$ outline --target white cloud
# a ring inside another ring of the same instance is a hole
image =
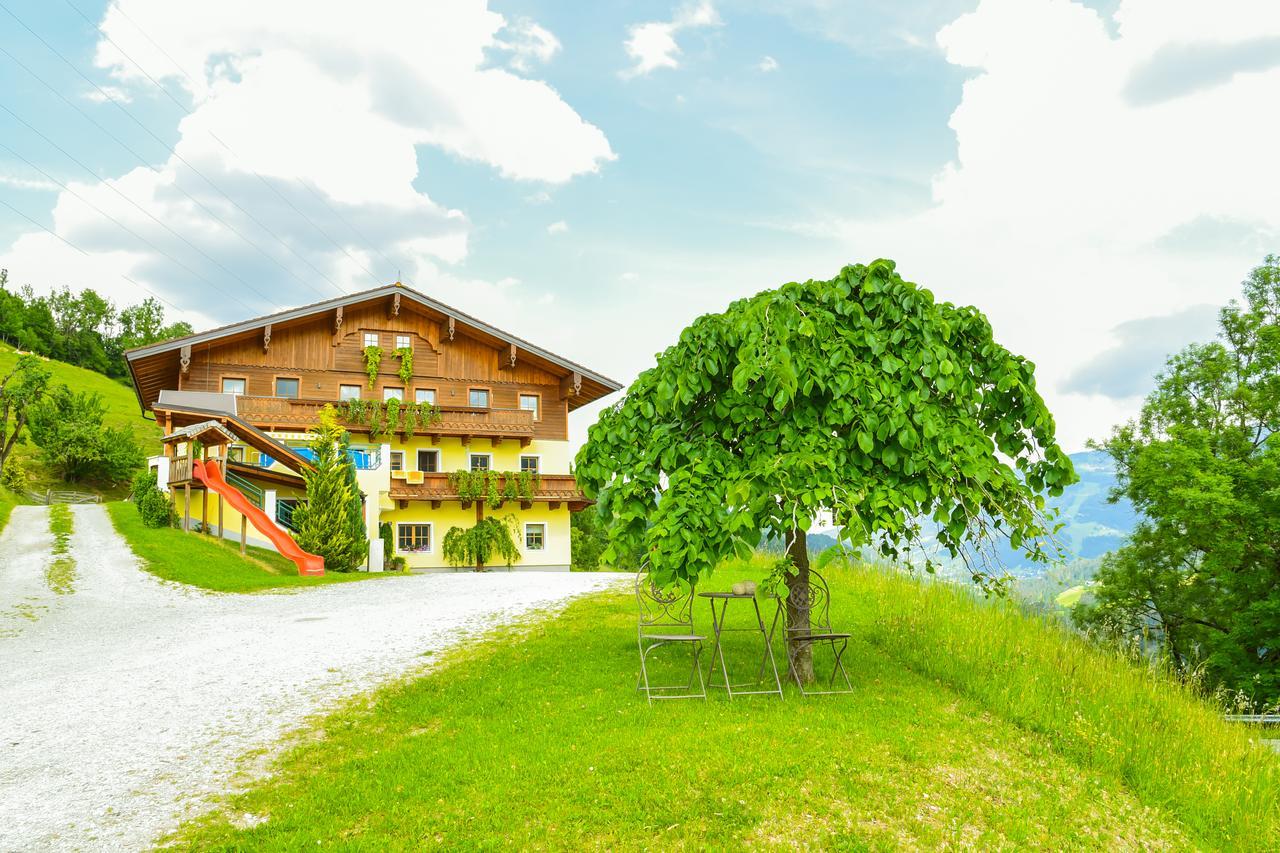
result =
[[[765,73],[773,72],[779,68],[779,63],[774,57],[767,55],[761,59],[757,65],[757,69],[762,72]]]
[[[1112,328],[1127,320],[1174,312],[1195,304],[1221,304],[1238,294],[1238,282],[1260,259],[1246,239],[1186,242],[1178,236],[1203,229],[1203,222],[1247,223],[1254,234],[1274,233],[1280,226],[1280,172],[1274,168],[1275,119],[1259,105],[1280,102],[1280,68],[1224,74],[1214,67],[1211,87],[1180,79],[1177,93],[1149,105],[1134,104],[1127,94],[1133,74],[1169,44],[1247,39],[1280,34],[1280,5],[1264,2],[1198,3],[1187,0],[1122,0],[1114,36],[1097,12],[1063,0],[987,0],[940,31],[937,41],[949,62],[975,70],[950,121],[958,142],[958,157],[936,174],[932,206],[917,215],[842,223],[843,242],[856,258],[895,257],[903,274],[932,288],[941,299],[974,304],[991,316],[999,340],[1037,362],[1040,385],[1057,417],[1061,438],[1073,449],[1134,413],[1134,402],[1067,391],[1074,369],[1114,343]]]
[[[61,189],[55,182],[37,178],[26,178],[19,176],[0,173],[0,185],[8,186],[19,189],[53,191]]]
[[[112,224],[68,192],[60,193],[53,215],[55,232],[89,252],[88,262],[57,262],[67,256],[47,234],[22,235],[4,255],[15,276],[52,285],[111,287],[103,282],[103,271],[129,275],[177,302],[195,303],[197,293],[223,293],[205,309],[225,319],[391,281],[401,270],[407,282],[416,270],[466,289],[476,283],[440,274],[440,265],[464,260],[471,226],[464,212],[443,207],[418,188],[433,177],[419,175],[416,146],[434,146],[463,159],[485,164],[506,179],[557,184],[597,171],[615,156],[606,138],[545,83],[491,65],[495,51],[521,72],[552,58],[561,47],[554,35],[527,18],[509,23],[480,0],[422,3],[405,0],[377,0],[363,5],[359,16],[324,11],[305,0],[265,3],[237,0],[216,4],[162,0],[118,0],[105,10],[101,30],[162,83],[189,91],[192,111],[179,122],[175,156],[152,168],[137,168],[117,178],[74,187],[133,233]],[[112,89],[158,95],[144,75],[104,39],[95,60],[110,76]],[[159,119],[143,119],[162,132]]]
[[[627,271],[620,274],[619,279],[625,282],[634,282],[639,280],[640,276],[637,272],[631,271]]]
[[[132,101],[132,95],[130,91],[120,87],[108,85],[102,85],[82,93],[85,99],[95,103],[107,103],[112,100],[123,103],[128,103]]]
[[[561,220],[549,224],[546,229],[548,234],[553,235],[562,234],[568,232],[569,228],[568,224],[565,221]]]
[[[682,30],[718,26],[721,22],[711,0],[699,0],[699,2],[680,7],[670,21],[655,21],[633,25],[628,29],[629,35],[623,46],[627,54],[635,64],[621,73],[625,77],[643,76],[661,68],[678,68],[681,50],[674,37]]]

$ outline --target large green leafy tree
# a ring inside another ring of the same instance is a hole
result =
[[[50,389],[32,410],[28,427],[32,441],[39,447],[46,464],[67,482],[92,481],[111,484],[127,481],[144,462],[143,452],[128,428],[104,426],[105,406],[99,394],[86,391],[74,391],[63,384]]]
[[[51,372],[41,364],[39,359],[30,355],[24,355],[19,357],[10,372],[0,378],[0,475],[4,472],[5,467],[18,443],[24,439],[26,429],[33,414],[43,399],[51,379]]]
[[[821,513],[830,513],[852,543],[896,560],[917,545],[931,567],[933,560],[922,539],[931,535],[946,553],[968,560],[975,579],[988,586],[998,580],[984,567],[1000,535],[1038,559],[1048,555],[1042,492],[1057,494],[1075,478],[1071,463],[1055,442],[1053,420],[1035,388],[1033,365],[994,342],[990,324],[977,309],[936,302],[930,292],[903,280],[889,260],[847,267],[832,281],[793,283],[735,302],[724,313],[701,316],[632,384],[623,402],[603,412],[578,456],[575,471],[584,491],[598,501],[612,536],[606,563],[621,551],[643,547],[657,583],[696,582],[728,554],[753,548],[763,531],[785,539],[793,569],[785,580],[792,597],[809,583],[805,532]],[[794,649],[800,677],[811,678],[811,664],[803,648]],[[803,627],[804,614],[789,608],[790,626]]]
[[[303,472],[307,497],[294,512],[295,539],[300,547],[307,551],[324,557],[326,570],[343,572],[351,571],[363,563],[368,555],[368,542],[362,521],[358,526],[351,523],[357,512],[362,520],[361,492],[355,487],[354,464],[348,452],[345,432],[338,423],[335,410],[329,405],[322,409],[310,446],[315,456],[312,469]]]
[[[1126,546],[1105,558],[1097,576],[1093,603],[1077,607],[1074,618],[1084,625],[1158,641],[1180,670],[1203,669],[1211,683],[1234,688],[1260,704],[1280,702],[1280,435],[1280,261],[1271,255],[1243,283],[1243,300],[1222,310],[1220,341],[1192,345],[1170,359],[1137,420],[1117,428],[1102,446],[1117,462],[1119,485],[1116,496],[1126,496],[1144,516]]]

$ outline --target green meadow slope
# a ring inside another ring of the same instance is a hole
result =
[[[44,360],[45,365],[52,371],[54,383],[67,385],[77,391],[86,390],[98,393],[102,398],[106,412],[104,419],[105,425],[129,428],[148,456],[159,452],[160,429],[154,421],[143,418],[135,394],[130,387],[95,372],[54,360]],[[31,489],[36,490],[65,487],[40,461],[38,448],[29,442],[19,446],[15,453],[31,476]],[[0,375],[8,374],[17,360],[19,354],[9,345],[0,343]],[[118,496],[122,489],[107,490],[107,494]],[[76,489],[89,490],[90,486],[77,485]]]
[[[304,729],[267,778],[230,797],[219,810],[180,829],[172,841],[185,850],[294,850],[336,845],[344,849],[796,849],[1272,849],[1280,831],[1280,758],[1168,677],[1006,605],[980,603],[964,591],[866,567],[831,568],[834,622],[854,634],[846,659],[854,694],[803,699],[790,687],[785,700],[755,698],[646,704],[636,693],[635,602],[627,587],[574,602],[563,613],[536,624],[510,628],[446,654],[429,673],[357,700]],[[723,568],[704,588],[718,589],[763,572],[760,565]],[[729,665],[742,677],[759,661],[735,643]],[[706,634],[706,604],[699,600],[696,613]],[[668,678],[685,675],[672,660]]]

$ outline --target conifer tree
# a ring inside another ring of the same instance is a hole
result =
[[[326,570],[342,572],[351,571],[364,561],[368,550],[363,525],[353,526],[352,517],[362,515],[360,491],[355,487],[354,465],[346,449],[346,436],[331,406],[326,406],[320,411],[319,423],[310,446],[315,456],[312,470],[303,473],[308,499],[299,505],[294,516],[296,542],[305,550],[324,557]]]

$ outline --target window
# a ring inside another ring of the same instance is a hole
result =
[[[534,420],[539,420],[540,395],[535,394],[519,394],[519,408],[523,410],[532,411]]]
[[[243,395],[246,393],[246,380],[242,378],[227,378],[223,377],[221,384],[222,394]]]
[[[275,381],[275,396],[282,398],[297,399],[299,395],[299,380],[295,378],[277,378]]]
[[[435,405],[436,401],[436,393],[435,389],[424,389],[420,388],[415,390],[415,403],[427,403]]]
[[[404,451],[391,451],[390,456],[390,469],[393,471],[404,471]]]
[[[411,336],[407,335],[396,335],[395,340],[395,345],[396,349],[411,349],[412,346],[411,341]]]
[[[361,399],[361,386],[357,385],[340,385],[339,390],[339,401],[357,400]]]
[[[424,472],[439,472],[439,450],[418,450],[417,457],[418,470]]]
[[[470,389],[469,394],[469,406],[476,408],[489,408],[489,391],[486,389]]]
[[[491,464],[491,454],[470,454],[469,461],[471,471],[486,471],[490,470]]]
[[[399,401],[403,401],[403,388],[395,387],[385,387],[383,390],[383,400],[388,401],[394,399]]]
[[[379,346],[379,335],[375,332],[365,332],[363,336],[364,347],[374,347]]]
[[[545,542],[545,529],[546,525],[543,523],[529,523],[525,525],[525,549],[531,551],[539,551],[544,550]]]
[[[228,448],[228,461],[242,462],[244,461],[245,449],[243,446],[235,445],[230,445]]]
[[[397,550],[403,553],[431,552],[431,524],[415,524],[399,523],[397,527]]]
[[[536,456],[521,455],[520,458],[520,472],[527,472],[535,474],[539,473],[540,458]]]

